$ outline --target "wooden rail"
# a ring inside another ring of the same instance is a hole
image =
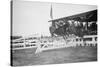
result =
[[[84,39],[91,38],[91,41],[86,40],[88,41],[82,41],[84,40],[78,37],[77,38],[73,38],[66,40],[68,41],[67,45],[66,43],[63,39],[63,41],[59,41],[51,42],[52,43],[48,42],[44,43],[39,43],[37,47],[36,53],[42,52],[42,51],[55,49],[62,48],[72,47],[81,46],[96,46],[97,44],[97,39],[96,41],[97,35],[94,35],[90,36],[84,36]]]
[[[56,40],[56,39],[52,41],[50,41],[47,39],[32,40],[28,40],[22,39],[23,41],[23,43],[15,43],[14,45],[14,43],[11,45],[13,50],[25,49],[30,48],[37,48],[36,52],[34,53],[37,53],[47,50],[57,49],[71,47],[84,46],[96,46],[97,44],[97,35],[90,35],[88,36],[84,36],[82,40],[82,38],[78,37],[74,38],[68,38],[66,41],[63,39]],[[89,38],[92,40],[88,40],[84,41],[83,39],[87,39]],[[12,42],[17,42],[21,40],[16,40],[18,41],[14,41]],[[67,41],[67,45],[66,43]]]

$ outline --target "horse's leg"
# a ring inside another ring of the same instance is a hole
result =
[[[63,36],[63,38],[65,41],[65,42],[67,46],[67,41],[66,36]]]
[[[64,37],[64,40],[66,40],[66,36],[62,36]]]

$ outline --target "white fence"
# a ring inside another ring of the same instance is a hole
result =
[[[38,40],[34,39],[36,40],[27,40],[23,39],[19,39],[14,41],[13,41],[12,45],[11,45],[13,50],[25,49],[30,48],[37,48]],[[17,43],[16,44],[16,42],[17,42]]]
[[[55,38],[56,39],[51,38],[45,39],[46,38],[43,39],[39,38],[41,39],[27,40],[23,39],[19,40],[21,39],[14,41],[12,42],[20,42],[18,43],[13,43],[12,45],[12,49],[15,50],[22,49],[33,48],[37,48],[36,52],[34,53],[37,53],[47,50],[57,49],[62,48],[72,47],[81,46],[96,46],[97,42],[97,35],[90,35],[92,36],[88,35],[90,36],[84,36],[83,39],[82,39],[78,37],[72,38],[68,38],[66,41],[62,38],[57,39]],[[90,40],[85,40],[89,38],[90,38]],[[20,41],[23,41],[21,44]],[[50,40],[51,39],[53,40]]]
[[[46,43],[39,43],[37,46],[37,48],[36,53],[37,53],[41,52],[45,50],[49,50],[61,48],[73,47],[80,46],[96,46],[97,44],[97,35],[93,35],[89,36],[84,36],[83,39],[78,37],[76,38],[70,38],[66,40],[67,42],[66,44],[65,40],[56,41],[52,42],[47,41]],[[90,40],[86,40],[87,39],[89,39],[90,37]],[[86,41],[84,41],[85,39]]]

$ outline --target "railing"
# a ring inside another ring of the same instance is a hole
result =
[[[78,37],[74,38],[68,38],[66,41],[63,39],[62,38],[58,40],[54,40],[50,41],[46,39],[42,40],[43,39],[37,40],[32,40],[26,41],[28,40],[23,39],[23,43],[18,43],[14,44],[13,42],[12,46],[12,49],[15,50],[21,49],[32,48],[37,48],[36,52],[34,53],[37,53],[47,50],[57,49],[62,48],[72,47],[83,46],[96,46],[97,44],[97,35],[90,35],[88,36],[84,36],[83,39]],[[91,40],[87,40],[85,41],[83,40],[88,38],[91,38]],[[19,41],[21,40],[16,40]],[[15,40],[14,42],[16,42]],[[34,42],[35,41],[37,42]]]
[[[38,44],[37,40],[30,40],[30,41],[23,39],[23,42],[21,44],[19,41],[21,40],[17,40],[13,41],[12,45],[10,46],[12,46],[12,50],[24,49],[31,48],[37,48],[37,44]],[[19,42],[20,43],[13,43],[15,42]]]
[[[35,53],[38,53],[43,51],[46,50],[56,49],[61,48],[73,47],[80,46],[96,46],[97,44],[97,38],[96,40],[97,36],[98,35],[93,35],[89,36],[84,36],[83,39],[78,37],[76,38],[67,39],[66,41],[68,41],[66,45],[66,42],[64,40],[62,41],[48,42],[47,40],[47,43],[39,43],[37,47],[37,49]],[[93,39],[90,41],[86,40],[86,41],[83,40],[88,38],[89,38]]]

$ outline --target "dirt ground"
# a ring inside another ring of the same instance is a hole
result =
[[[73,47],[65,48],[50,50],[44,51],[38,54],[35,54],[35,50],[37,49],[33,48],[25,49],[18,50],[14,50],[12,54],[11,61],[13,66],[19,66],[34,65],[40,65],[49,64],[53,64],[68,63],[82,62],[97,61],[97,47],[91,47],[93,46],[89,47],[83,47],[79,46],[81,47]]]

